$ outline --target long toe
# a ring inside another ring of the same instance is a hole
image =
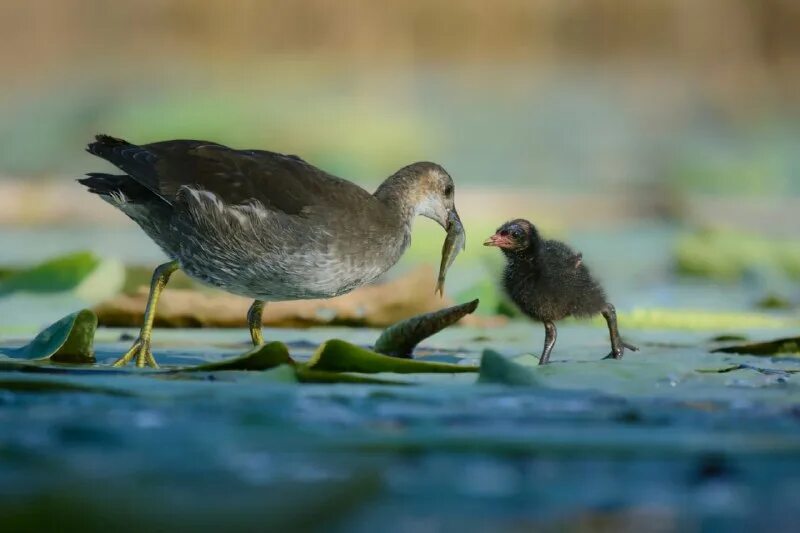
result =
[[[603,358],[603,360],[613,359],[620,360],[623,358],[623,350],[619,350],[618,352],[612,350],[608,355]]]
[[[633,345],[623,342],[623,344],[624,348],[633,351],[639,351],[639,348]]]
[[[142,344],[141,339],[137,339],[126,353],[114,362],[112,366],[117,367],[121,367],[126,365],[132,360],[136,357]]]
[[[158,365],[155,360],[148,346],[147,347],[143,346],[140,350],[137,356],[136,364],[137,368],[142,368],[147,367],[158,368]]]
[[[121,367],[126,365],[130,362],[135,359],[137,368],[142,368],[146,367],[159,368],[151,351],[149,342],[145,342],[140,338],[135,341],[130,350],[112,364],[115,367]]]

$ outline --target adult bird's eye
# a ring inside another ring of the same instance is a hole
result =
[[[452,195],[453,191],[453,186],[451,185],[447,185],[444,190],[444,194],[448,197]]]

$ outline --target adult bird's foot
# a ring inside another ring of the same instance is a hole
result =
[[[633,345],[623,342],[622,341],[622,346],[617,350],[612,350],[607,356],[602,359],[604,360],[611,359],[615,359],[619,360],[622,359],[625,349],[632,351],[639,351],[639,348]]]
[[[134,343],[128,352],[127,352],[111,365],[118,368],[126,365],[135,358],[136,362],[136,367],[141,368],[148,366],[155,368],[159,368],[152,354],[150,346],[150,340],[139,337]]]

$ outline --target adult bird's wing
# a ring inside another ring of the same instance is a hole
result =
[[[88,146],[88,151],[107,160],[129,174],[132,178],[169,203],[173,203],[182,186],[214,193],[224,204],[231,205],[259,202],[269,209],[278,210],[291,215],[300,214],[306,209],[322,205],[333,205],[343,197],[370,196],[367,192],[354,184],[330,175],[297,157],[261,150],[237,150],[212,142],[189,140],[177,140],[160,142],[138,146],[109,136],[100,135]]]

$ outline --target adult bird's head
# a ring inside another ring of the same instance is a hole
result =
[[[414,216],[419,215],[429,218],[437,222],[446,230],[456,222],[460,225],[460,219],[455,206],[455,192],[454,183],[451,177],[444,168],[435,163],[427,162],[417,162],[402,168],[384,182],[376,191],[375,196],[386,203],[394,206],[410,221]]]
[[[496,233],[484,242],[484,246],[490,246],[497,247],[507,253],[516,253],[525,251],[534,248],[539,241],[539,235],[534,225],[530,222],[524,219],[516,219],[506,223],[497,229]]]

